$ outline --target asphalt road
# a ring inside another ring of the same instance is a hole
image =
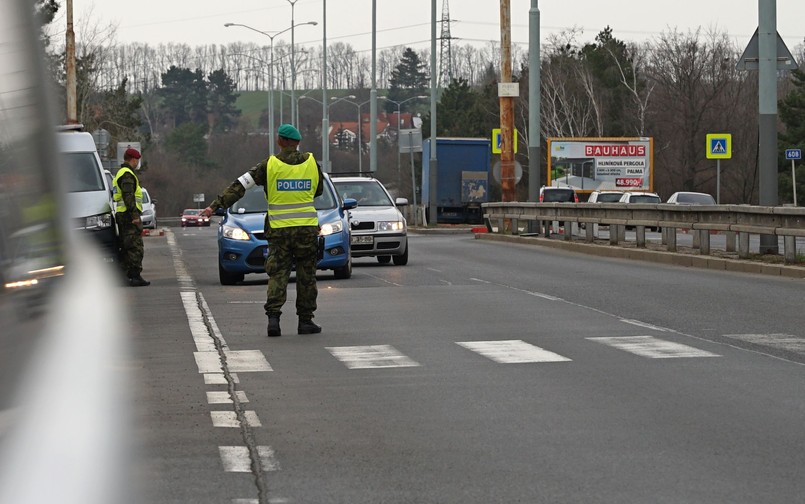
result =
[[[321,335],[296,336],[293,283],[282,319],[282,338],[266,338],[265,276],[248,277],[243,285],[225,287],[218,284],[215,227],[194,229],[171,228],[165,237],[147,237],[144,275],[153,285],[140,289],[122,288],[121,299],[136,309],[133,376],[137,384],[138,476],[144,503],[238,503],[801,503],[805,488],[805,333],[801,308],[805,284],[800,280],[700,270],[587,256],[536,247],[474,240],[471,235],[413,235],[408,266],[381,265],[369,258],[356,260],[352,279],[335,281],[331,272],[320,272],[318,322],[325,328]]]

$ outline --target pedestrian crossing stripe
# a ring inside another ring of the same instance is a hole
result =
[[[391,345],[371,345],[365,346],[325,347],[332,355],[342,362],[350,369],[384,368],[395,367],[414,367],[419,366],[419,364],[401,353]]]
[[[719,357],[719,355],[682,344],[658,339],[651,336],[630,336],[628,337],[605,337],[587,338],[588,340],[598,342],[642,357],[658,359],[659,358],[686,358],[709,357]]]
[[[223,467],[225,472],[233,472],[248,473],[252,471],[252,464],[248,446],[219,446],[219,452]],[[264,472],[280,470],[280,466],[276,458],[274,450],[269,446],[256,446],[261,467]]]
[[[523,363],[546,362],[564,362],[572,360],[555,353],[525,342],[521,340],[503,340],[501,341],[485,341],[457,342],[457,344],[492,360],[499,363]]]

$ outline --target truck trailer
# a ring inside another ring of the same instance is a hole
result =
[[[428,221],[432,223],[458,223],[478,224],[483,222],[483,214],[481,204],[489,201],[489,181],[491,173],[491,141],[487,138],[436,138],[437,175],[436,192],[436,220],[428,214]],[[422,173],[422,203],[427,204],[430,200],[430,159],[432,139],[427,139],[423,141]]]

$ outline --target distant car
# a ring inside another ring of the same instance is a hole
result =
[[[578,203],[579,199],[575,190],[569,187],[564,187],[542,186],[539,193],[539,203],[561,203],[565,202],[574,203]],[[565,227],[565,221],[559,221],[557,225],[561,228]],[[550,226],[548,233],[553,231],[558,233],[558,230],[553,230]]]
[[[612,190],[596,190],[591,193],[587,201],[589,203],[610,203],[619,202],[620,198],[624,193],[624,191]]]
[[[643,203],[656,204],[662,202],[661,198],[656,193],[650,192],[625,192],[621,197],[619,201],[621,203]]]
[[[142,205],[143,209],[141,219],[144,228],[152,229],[156,229],[158,225],[155,205],[156,201],[151,198],[146,188],[142,187],[143,197]]]
[[[181,219],[181,227],[196,226],[210,226],[210,218],[201,215],[201,209],[186,209],[182,212]]]
[[[357,202],[357,207],[351,210],[351,243],[353,257],[376,257],[379,263],[386,264],[392,261],[399,266],[408,264],[409,250],[407,235],[407,222],[399,208],[408,204],[408,200],[404,198],[393,199],[381,182],[374,177],[333,177],[332,181],[340,195],[345,198],[354,198]]]
[[[565,202],[578,203],[579,201],[578,195],[574,189],[567,187],[554,187],[544,186],[540,188],[539,199],[540,203]]]
[[[672,204],[704,205],[715,205],[716,202],[712,195],[706,193],[694,192],[675,192],[667,201],[667,203]]]
[[[268,245],[264,232],[267,207],[267,199],[263,188],[258,186],[249,189],[243,197],[225,211],[218,230],[218,246],[219,280],[222,285],[233,285],[243,280],[247,273],[265,273],[265,260],[268,254]],[[336,279],[346,279],[352,276],[352,258],[350,246],[350,235],[348,211],[356,206],[356,200],[341,200],[333,187],[327,174],[324,175],[324,192],[313,201],[317,211],[320,233],[324,238],[324,253],[317,265],[318,270],[333,270]]]
[[[661,198],[656,193],[650,192],[639,192],[635,191],[633,192],[626,192],[621,196],[620,203],[640,203],[655,204],[662,203]],[[650,231],[658,231],[662,228],[656,227],[650,227]],[[628,230],[634,226],[627,226]]]

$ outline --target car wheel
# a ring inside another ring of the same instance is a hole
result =
[[[338,268],[334,268],[334,275],[336,279],[349,279],[352,274],[352,260],[350,255],[345,266]]]
[[[408,261],[408,247],[406,242],[406,247],[404,252],[400,255],[394,256],[392,257],[394,264],[398,266],[402,266],[407,265]]]
[[[219,262],[219,280],[222,285],[234,285],[244,279],[244,274],[232,273],[225,271]]]
[[[385,255],[381,256],[377,256],[377,261],[381,264],[387,264],[391,262],[391,256]]]

